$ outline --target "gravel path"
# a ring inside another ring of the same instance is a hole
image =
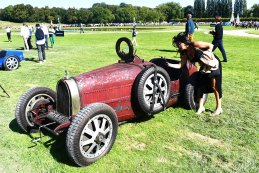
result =
[[[224,34],[229,35],[237,36],[252,37],[259,38],[259,35],[246,33],[248,31],[246,30],[224,30]]]

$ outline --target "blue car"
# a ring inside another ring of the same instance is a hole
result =
[[[0,53],[0,68],[3,69],[7,70],[9,71],[18,69],[21,61],[24,60],[24,56],[22,51],[8,50],[1,50]]]

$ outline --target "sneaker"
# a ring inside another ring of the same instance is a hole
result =
[[[46,62],[46,60],[43,60],[43,62]]]
[[[42,64],[42,61],[39,61],[40,64]]]

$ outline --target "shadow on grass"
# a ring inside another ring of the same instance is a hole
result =
[[[13,132],[20,133],[24,133],[19,127],[18,123],[17,123],[16,119],[14,119],[9,123],[9,127]]]
[[[66,133],[62,133],[58,136],[56,136],[48,132],[44,131],[43,131],[41,135],[42,135],[40,140],[39,136],[40,138],[40,133],[28,133],[28,135],[31,139],[32,143],[32,145],[27,148],[33,148],[37,146],[38,145],[44,145],[45,147],[50,149],[50,153],[52,156],[57,162],[65,164],[69,166],[78,167],[70,160],[66,150]],[[14,132],[22,134],[24,134],[24,132],[20,129],[16,119],[13,119],[9,124],[9,128]],[[46,141],[44,140],[44,136],[48,136],[52,138]],[[36,130],[34,130],[34,132],[39,132]]]
[[[0,97],[5,98],[3,97],[7,98],[11,98],[9,96],[0,94]]]
[[[171,50],[161,49],[155,49],[155,50],[163,52],[179,52],[175,50]]]
[[[26,58],[24,60],[26,61],[37,62],[39,61],[33,58]]]

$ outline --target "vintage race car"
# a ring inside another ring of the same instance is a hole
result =
[[[24,60],[24,56],[22,51],[8,50],[1,50],[0,53],[0,68],[2,68],[9,71],[11,70],[15,70],[18,69],[21,61]]]
[[[15,116],[20,128],[26,133],[36,129],[44,129],[56,135],[67,131],[66,145],[68,154],[74,163],[79,166],[86,166],[94,162],[102,157],[109,152],[112,147],[116,137],[118,128],[118,122],[130,120],[142,116],[149,116],[162,111],[176,103],[181,95],[186,95],[186,105],[193,110],[196,106],[193,85],[188,82],[190,78],[196,72],[196,68],[193,64],[189,63],[182,69],[175,69],[168,67],[166,61],[173,63],[179,63],[179,61],[162,58],[154,58],[149,62],[139,58],[135,53],[131,41],[123,37],[116,42],[116,51],[121,60],[117,63],[72,77],[66,76],[57,83],[56,88],[57,92],[45,87],[38,87],[32,88],[22,95],[17,103]]]

